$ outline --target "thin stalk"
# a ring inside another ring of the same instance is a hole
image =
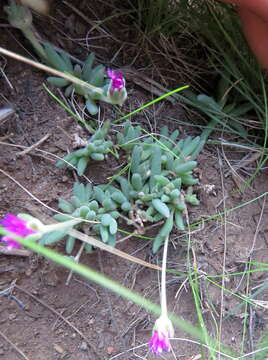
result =
[[[41,59],[45,61],[47,61],[47,57],[43,48],[40,44],[38,40],[36,38],[31,28],[21,28],[21,30],[24,35],[30,42],[34,48],[36,52]]]
[[[75,113],[54,94],[45,84],[44,82],[43,85],[44,88],[53,99],[64,109],[72,116],[78,121],[82,123],[89,132],[89,133],[94,134],[96,130],[91,127],[83,118],[79,116]]]
[[[74,220],[70,220],[60,223],[53,224],[47,225],[45,225],[44,230],[44,232],[48,233],[49,232],[56,231],[72,227],[82,222],[83,222],[83,220],[73,219]]]
[[[113,123],[117,123],[127,119],[133,115],[139,112],[156,103],[164,99],[169,96],[186,89],[190,86],[186,85],[184,86],[183,86],[174,90],[167,92],[169,93],[164,94],[157,98],[144,105],[133,111],[113,121]]]
[[[166,236],[164,245],[163,254],[162,266],[161,275],[161,307],[162,315],[167,316],[168,316],[167,309],[167,305],[166,286],[166,272],[167,256],[168,244],[169,240],[169,236]]]
[[[38,62],[32,60],[1,47],[0,48],[0,54],[2,54],[27,64],[35,67],[39,69],[52,74],[56,76],[61,77],[70,81],[76,84],[89,89],[97,93],[102,95],[103,94],[103,90],[88,83],[70,74],[56,70],[52,68]]]

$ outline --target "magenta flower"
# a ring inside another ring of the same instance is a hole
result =
[[[112,91],[119,90],[123,89],[125,86],[125,80],[122,73],[111,69],[107,69],[107,73],[108,77],[112,80],[111,83],[111,89]]]
[[[169,352],[171,350],[171,346],[168,335],[169,334],[157,331],[154,331],[149,343],[150,350],[157,355],[163,353],[161,352],[165,351]]]
[[[164,351],[170,352],[171,350],[170,337],[174,337],[174,331],[172,323],[167,316],[163,314],[156,320],[155,325],[153,330],[153,334],[149,342],[149,347],[152,352],[158,355],[162,353]]]
[[[31,234],[35,233],[35,231],[27,226],[27,221],[23,220],[12,214],[7,214],[4,218],[0,220],[0,226],[1,224],[4,228],[4,229],[15,234],[16,235],[21,237],[25,237]],[[21,246],[18,242],[17,242],[10,236],[3,236],[2,239],[6,244],[8,249],[17,248]]]

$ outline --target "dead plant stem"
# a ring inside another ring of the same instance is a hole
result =
[[[94,86],[90,85],[90,84],[79,79],[66,73],[61,72],[45,65],[27,58],[14,52],[8,50],[1,47],[0,48],[0,53],[7,56],[19,61],[23,62],[27,64],[35,67],[46,72],[50,73],[54,75],[68,80],[71,82],[94,91],[95,92],[101,94],[102,94],[102,90]]]

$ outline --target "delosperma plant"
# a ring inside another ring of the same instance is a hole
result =
[[[177,325],[199,339],[202,350],[206,346],[210,352],[202,351],[202,357],[210,357],[208,352],[225,356],[225,348],[221,344],[218,336],[215,342],[208,337],[206,327],[202,317],[202,309],[198,290],[200,274],[196,266],[192,265],[191,252],[188,251],[186,279],[191,287],[196,307],[200,329],[195,329],[183,321],[178,321],[168,310],[166,292],[167,251],[171,233],[187,231],[186,223],[187,207],[200,204],[195,192],[198,181],[196,176],[197,156],[217,123],[223,123],[224,127],[246,138],[247,133],[241,124],[226,121],[242,115],[255,108],[251,104],[244,100],[244,96],[233,96],[233,73],[231,79],[221,83],[220,96],[213,97],[202,94],[184,93],[184,101],[207,114],[212,121],[205,129],[200,137],[195,138],[183,136],[176,130],[171,133],[167,127],[160,128],[159,134],[150,134],[139,126],[134,126],[129,121],[123,124],[122,131],[115,131],[111,121],[107,121],[85,141],[80,143],[81,148],[65,155],[55,166],[66,167],[66,173],[72,167],[81,178],[77,179],[70,195],[65,195],[58,202],[59,212],[54,217],[55,222],[51,225],[46,225],[31,216],[24,214],[15,215],[7,214],[0,221],[1,243],[6,246],[6,253],[22,246],[36,252],[113,291],[149,311],[154,311],[157,316],[148,345],[151,352],[156,355],[172,351],[172,342],[175,341],[173,324]],[[21,30],[33,46],[41,61],[71,77],[68,81],[60,77],[50,77],[46,80],[55,86],[62,88],[67,97],[76,94],[84,99],[87,110],[92,115],[99,113],[99,101],[122,105],[126,98],[125,79],[121,73],[95,63],[95,57],[92,52],[84,62],[77,63],[71,56],[49,44],[40,43],[32,31],[32,16],[29,10],[10,1],[9,14],[10,23]],[[146,235],[147,228],[154,227],[155,233],[152,243],[152,250],[155,254],[163,245],[163,254],[160,298],[161,310],[144,297],[133,292],[78,263],[82,251],[91,252],[93,244],[109,251],[116,252],[100,242],[115,248],[121,226],[124,230],[125,222],[129,226],[128,230],[133,231],[133,235]],[[120,170],[105,182],[97,185],[89,182],[91,166],[97,161],[106,161],[105,166],[113,156],[120,154]],[[64,243],[67,256],[63,256],[48,247],[60,241]],[[262,358],[268,355],[265,340],[262,346],[265,352],[257,350],[255,356]],[[241,358],[242,350],[239,355],[233,354],[226,350],[226,357]],[[75,84],[75,79],[85,81],[90,88]],[[134,115],[136,110],[130,114],[122,116],[117,122]],[[188,237],[189,251],[191,248],[190,231]],[[81,246],[77,253],[77,245]],[[222,284],[222,290],[227,291]],[[246,303],[247,293],[244,297]]]
[[[82,148],[68,154],[61,160],[57,162],[56,166],[61,167],[68,164],[73,166],[77,169],[78,175],[83,175],[87,167],[90,160],[100,161],[104,160],[105,156],[110,150],[113,144],[110,140],[106,140],[108,130],[110,126],[110,122],[106,122],[103,127],[97,130],[94,135],[91,136],[88,141],[85,142],[85,146]]]
[[[30,42],[41,60],[55,69],[79,79],[91,85],[91,88],[84,87],[64,78],[56,77],[48,77],[47,81],[57,87],[65,87],[65,96],[69,96],[75,93],[84,97],[87,110],[92,115],[96,115],[99,110],[97,101],[103,101],[112,104],[122,105],[127,97],[127,92],[125,86],[125,80],[122,73],[111,69],[107,69],[101,64],[94,66],[94,53],[89,54],[83,65],[77,64],[73,64],[70,56],[65,51],[59,52],[50,44],[46,43],[43,47],[36,37],[32,28],[32,15],[30,9],[15,3],[15,1],[11,0],[10,5],[3,7],[8,15],[8,19],[11,25],[21,30],[24,35]]]
[[[192,138],[188,137],[178,140],[179,133],[177,129],[171,134],[166,126],[161,129],[159,137],[153,136],[141,137],[142,130],[140,126],[132,126],[130,122],[126,122],[121,133],[117,133],[117,146],[126,153],[129,162],[128,173],[124,175],[115,175],[113,183],[103,184],[95,186],[79,184],[74,185],[72,198],[68,201],[64,200],[59,200],[59,208],[68,215],[72,217],[93,221],[95,224],[86,224],[90,231],[97,236],[104,242],[112,246],[116,246],[116,235],[118,227],[117,220],[121,218],[128,219],[128,223],[134,225],[141,230],[146,223],[164,222],[153,242],[153,252],[157,252],[175,225],[181,231],[185,230],[184,219],[187,203],[198,206],[199,202],[191,187],[199,181],[193,175],[193,171],[197,164],[195,160],[201,137]],[[107,153],[113,142],[104,140],[109,126],[105,124],[103,129],[99,129],[83,149],[78,150],[65,156],[64,161],[57,162],[59,167],[68,162],[77,167],[78,174],[83,174],[90,159],[97,160],[104,160],[104,153],[99,150],[98,146]],[[48,238],[42,238],[42,243],[47,244],[61,240],[66,234],[62,232],[49,233]],[[69,236],[66,243],[66,251],[71,254],[74,244],[74,239]],[[54,215],[58,221],[66,221],[70,217],[62,215]],[[82,224],[76,225],[81,228]]]
[[[57,163],[58,168],[68,164],[76,168],[78,175],[84,175],[91,161],[101,161],[105,159],[113,146],[126,153],[129,165],[127,174],[115,176],[113,183],[99,185],[95,186],[79,184],[74,185],[72,199],[59,201],[59,207],[66,215],[56,215],[56,220],[64,222],[76,217],[77,221],[73,226],[86,229],[96,235],[105,243],[115,247],[118,227],[117,222],[119,218],[127,219],[128,223],[134,225],[140,232],[146,223],[163,222],[153,244],[153,252],[157,252],[175,225],[179,230],[184,231],[184,214],[187,204],[198,205],[198,201],[191,187],[199,181],[193,176],[193,171],[197,164],[195,159],[202,146],[200,137],[193,138],[189,137],[178,140],[178,129],[171,134],[166,126],[161,129],[159,136],[145,136],[140,126],[132,126],[129,121],[124,124],[122,132],[117,132],[116,143],[107,137],[111,123],[107,122],[86,141],[84,147],[70,153]],[[57,70],[78,78],[90,84],[90,88],[86,88],[61,77],[49,77],[48,81],[56,86],[65,87],[65,95],[69,96],[74,92],[84,97],[86,106],[90,114],[95,114],[99,111],[96,101],[101,100],[109,103],[122,105],[127,96],[124,77],[121,73],[111,69],[105,70],[103,65],[94,66],[94,54],[90,54],[82,66],[78,64],[73,64],[69,55],[64,52],[59,52],[50,44],[41,45],[33,33],[32,24],[32,15],[29,9],[21,6],[10,0],[10,5],[5,7],[10,23],[21,31],[31,43],[42,60]],[[47,244],[58,241],[65,237],[68,231],[63,228],[42,237],[41,242]],[[66,244],[66,252],[71,254],[75,242],[74,238],[68,236]],[[91,249],[88,245],[86,251]]]

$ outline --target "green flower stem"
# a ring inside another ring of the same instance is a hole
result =
[[[84,221],[80,219],[73,219],[71,220],[65,221],[61,223],[52,224],[48,225],[44,225],[44,228],[40,231],[43,233],[48,233],[54,231],[62,230],[63,229],[70,228]]]
[[[164,247],[163,252],[162,268],[161,273],[161,307],[162,315],[167,316],[167,306],[166,287],[166,272],[167,254],[168,244],[169,240],[169,236],[168,235],[165,239]]]
[[[21,28],[21,30],[24,35],[30,42],[34,48],[38,55],[42,60],[47,62],[47,58],[42,46],[41,46],[39,42],[35,36],[31,28]]]

